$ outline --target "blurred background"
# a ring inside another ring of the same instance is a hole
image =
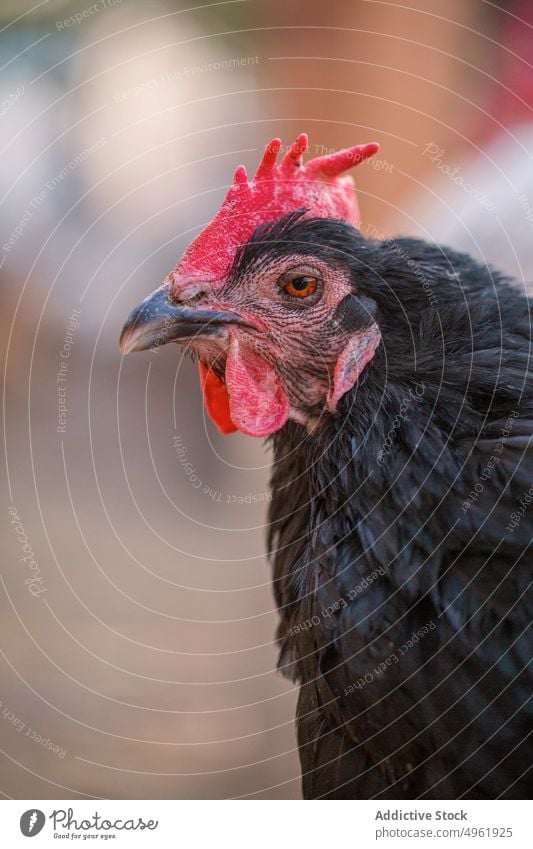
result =
[[[365,233],[375,238],[409,233],[462,248],[506,270],[526,286],[533,275],[533,32],[533,2],[470,0],[407,0],[401,4],[376,0],[233,0],[202,4],[114,0],[68,2],[4,0],[0,10],[0,341],[4,371],[4,475],[1,546],[0,707],[0,790],[6,798],[300,798],[300,776],[294,731],[295,689],[276,672],[275,612],[264,545],[270,456],[267,446],[240,434],[222,438],[205,418],[195,367],[173,346],[122,360],[116,347],[120,328],[132,307],[161,282],[191,239],[212,217],[239,162],[253,170],[265,143],[276,134],[287,144],[306,129],[312,154],[377,139],[382,151],[355,171]]]

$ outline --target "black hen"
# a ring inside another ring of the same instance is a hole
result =
[[[384,341],[352,390],[340,402],[337,417],[328,417],[313,436],[306,438],[300,426],[290,422],[274,436],[270,547],[274,565],[274,588],[280,612],[281,671],[301,684],[298,712],[298,733],[306,798],[524,798],[531,792],[531,678],[526,671],[531,657],[529,596],[533,502],[533,399],[530,362],[531,317],[529,301],[498,274],[462,254],[414,240],[369,241],[345,224],[318,220],[300,222],[282,233],[278,224],[255,250],[294,253],[294,249],[329,258],[334,244],[349,271],[359,297],[369,298]],[[353,308],[351,329],[356,331],[361,315]]]
[[[533,391],[530,364],[530,303],[508,280],[461,254],[414,240],[372,241],[343,221],[302,217],[302,210],[259,228],[239,251],[225,280],[215,288],[204,281],[161,289],[133,314],[124,332],[124,351],[169,341],[182,341],[198,354],[211,382],[207,400],[223,425],[257,435],[274,434],[270,545],[274,568],[274,589],[281,616],[279,634],[281,671],[301,685],[297,722],[306,798],[521,798],[531,791],[531,697],[528,589],[531,558]]]

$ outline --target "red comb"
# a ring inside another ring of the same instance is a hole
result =
[[[290,147],[278,166],[277,159],[282,140],[274,138],[266,148],[253,180],[249,182],[245,167],[241,165],[235,171],[233,182],[218,213],[188,247],[171,276],[176,287],[192,277],[200,276],[214,283],[223,280],[233,260],[237,248],[248,240],[258,225],[277,218],[300,208],[306,208],[310,217],[340,218],[358,226],[360,219],[353,178],[339,175],[376,153],[379,148],[377,143],[359,145],[310,160],[304,165],[302,158],[308,147],[308,136],[303,132]]]

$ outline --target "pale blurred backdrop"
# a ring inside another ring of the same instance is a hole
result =
[[[356,171],[364,231],[373,236],[409,233],[461,247],[509,271],[526,286],[533,275],[532,3],[473,0],[408,0],[402,4],[377,0],[237,0],[202,4],[108,0],[69,2],[4,0],[0,12],[0,266],[6,472],[2,513],[2,614],[0,637],[0,790],[6,798],[300,798],[300,777],[294,729],[295,689],[276,672],[276,619],[264,544],[270,456],[266,445],[240,434],[222,438],[205,419],[195,367],[174,346],[122,359],[117,350],[118,333],[131,308],[161,282],[187,244],[217,210],[235,166],[242,162],[252,171],[264,144],[276,134],[288,144],[302,129],[310,133],[311,154],[377,139],[382,152]]]

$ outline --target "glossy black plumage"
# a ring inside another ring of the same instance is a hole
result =
[[[237,258],[237,269],[272,254],[311,253],[350,269],[356,299],[369,299],[384,340],[353,390],[341,399],[336,416],[327,416],[312,434],[292,421],[274,436],[270,545],[274,569],[274,590],[280,613],[280,669],[301,685],[297,720],[305,796],[309,798],[523,798],[531,794],[531,678],[526,671],[531,657],[531,541],[533,522],[533,460],[530,439],[533,428],[533,393],[530,360],[530,302],[497,273],[456,252],[411,239],[372,242],[341,221],[300,220],[296,214],[261,232]],[[358,316],[352,304],[345,320]]]

